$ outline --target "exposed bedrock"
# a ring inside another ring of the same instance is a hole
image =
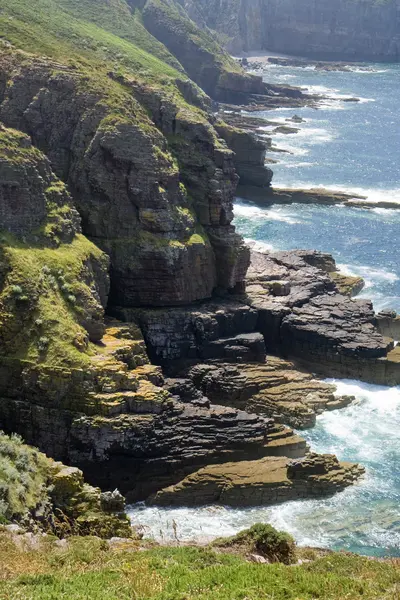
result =
[[[17,54],[12,61],[4,59],[0,66],[7,81],[1,100],[0,117],[6,125],[23,130],[31,136],[34,145],[46,153],[56,174],[68,184],[82,219],[83,232],[110,255],[111,261],[111,304],[130,306],[145,305],[178,305],[210,297],[215,289],[226,290],[243,281],[249,261],[248,251],[230,223],[233,217],[232,203],[238,179],[233,162],[233,153],[218,136],[206,114],[182,110],[176,102],[161,91],[150,94],[146,88],[128,80],[111,82],[109,90],[88,86],[85,77],[74,70],[46,60],[32,59],[23,61]],[[112,111],[113,94],[121,93],[120,82],[124,86],[123,106],[118,114]],[[207,109],[207,98],[198,92],[197,102]]]
[[[374,383],[396,385],[400,382],[400,353],[392,338],[383,336],[380,330],[386,335],[391,329],[379,329],[380,318],[375,315],[371,301],[352,299],[339,293],[335,281],[334,269],[331,260],[325,266],[322,261],[315,262],[316,256],[327,256],[312,252],[294,251],[290,252],[264,253],[253,252],[251,266],[248,273],[247,298],[251,307],[257,309],[259,315],[258,330],[263,333],[268,351],[274,351],[293,358],[308,368],[330,376],[350,377]],[[284,294],[270,293],[273,282],[285,282]],[[355,277],[354,284],[358,287],[359,281]]]
[[[150,503],[161,505],[183,504],[188,506],[218,503],[231,506],[251,506],[275,504],[291,500],[328,496],[342,490],[356,481],[364,471],[362,467],[349,463],[339,462],[335,456],[310,454],[306,458],[295,460],[268,457],[259,460],[208,466],[188,476],[176,485],[163,489],[150,498]]]
[[[142,13],[143,23],[149,32],[164,44],[173,55],[180,61],[189,77],[194,81],[212,98],[217,101],[236,105],[285,106],[294,106],[312,102],[312,97],[305,94],[298,88],[287,86],[265,84],[260,76],[245,73],[238,63],[225,52],[217,41],[214,33],[190,20],[183,6],[184,2],[180,0],[147,0],[143,7]],[[131,4],[137,5],[138,0],[130,0]]]
[[[16,360],[1,361],[0,408],[0,426],[8,431],[18,431],[27,441],[44,449],[54,457],[82,467],[90,481],[108,488],[116,485],[133,500],[146,498],[151,492],[177,482],[190,472],[207,464],[267,456],[303,456],[307,450],[306,443],[289,429],[274,423],[272,419],[227,406],[215,405],[185,382],[180,385],[165,384],[160,368],[149,364],[140,331],[133,326],[112,322],[108,327],[96,354],[85,369],[72,368],[68,371],[48,366],[36,366]]]
[[[381,384],[397,384],[400,380],[399,362],[400,353],[388,331],[397,332],[397,319],[390,318],[384,330],[378,326],[384,327],[385,320],[375,314],[370,301],[350,298],[363,285],[359,277],[343,277],[337,273],[335,262],[330,255],[314,251],[297,251],[266,253],[252,251],[245,294],[196,306],[158,310],[116,309],[115,315],[127,321],[137,320],[143,332],[151,360],[165,366],[176,360],[202,361],[212,359],[233,362],[247,362],[262,359],[264,349],[260,334],[262,334],[267,353],[280,354],[294,359],[308,369],[330,376],[350,377]]]
[[[346,0],[339,0],[333,3],[326,0],[317,4],[310,0],[226,0],[181,0],[189,14],[200,26],[207,27],[221,34],[219,39],[233,52],[261,49],[289,54],[344,60],[398,60],[400,53],[400,34],[397,17],[398,13],[398,4],[396,0],[380,3],[358,0],[349,4]]]
[[[244,410],[272,418],[278,423],[282,423],[298,428],[308,428],[315,425],[317,415],[326,410],[333,410],[344,407],[355,399],[350,396],[336,396],[336,386],[315,379],[311,374],[300,370],[291,362],[269,355],[264,363],[254,364],[234,364],[218,363],[198,364],[186,370],[186,375],[210,401]]]

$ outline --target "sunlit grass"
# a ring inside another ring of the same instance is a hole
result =
[[[50,537],[40,549],[32,550],[17,547],[4,534],[0,535],[0,599],[41,600],[54,600],[64,598],[71,600],[247,600],[357,600],[386,600],[400,598],[400,570],[398,561],[379,561],[343,553],[331,554],[302,565],[287,566],[280,564],[257,564],[249,562],[242,556],[218,552],[208,548],[178,547],[138,548],[138,542],[132,542],[110,549],[106,543],[96,538],[72,538],[67,548],[60,548]]]

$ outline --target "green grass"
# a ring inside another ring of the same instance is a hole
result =
[[[26,509],[31,509],[47,498],[46,487],[50,463],[49,459],[35,449],[25,445],[17,435],[9,437],[0,432],[0,516],[6,519],[25,514]]]
[[[99,249],[82,235],[77,235],[71,244],[64,244],[57,248],[40,247],[30,246],[3,234],[3,256],[10,268],[0,295],[0,333],[7,358],[16,358],[54,366],[71,366],[82,367],[89,365],[91,352],[90,348],[85,352],[77,348],[74,341],[85,336],[85,332],[78,322],[80,303],[71,304],[68,295],[80,298],[84,304],[91,296],[91,292],[80,276],[87,260],[93,260],[103,264],[106,258]],[[66,283],[69,291],[67,295],[63,292],[60,282],[61,276]],[[15,295],[15,287],[21,288],[21,294]],[[39,342],[45,338],[46,344]]]
[[[56,548],[50,539],[40,551],[17,550],[6,536],[0,534],[0,599],[39,600],[53,600],[65,598],[69,600],[299,600],[386,600],[398,598],[400,591],[400,574],[398,562],[383,562],[346,554],[331,554],[306,564],[294,566],[257,564],[248,562],[244,557],[227,553],[218,553],[213,550],[187,547],[169,548],[154,547],[137,552],[137,543],[125,544],[111,550],[98,539],[71,539],[69,547],[65,549]]]
[[[131,13],[125,2],[118,0],[107,1],[81,0],[37,0],[33,3],[22,0],[3,0],[0,16],[0,35],[19,48],[37,54],[42,54],[65,61],[72,60],[85,61],[105,66],[111,63],[145,75],[147,79],[153,76],[178,76],[178,69],[182,70],[179,64],[166,49],[145,30],[138,17]]]

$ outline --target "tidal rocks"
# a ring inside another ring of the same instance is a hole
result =
[[[192,506],[218,503],[231,506],[245,506],[268,505],[298,499],[327,496],[335,493],[354,483],[365,471],[356,464],[339,462],[334,456],[310,454],[304,458],[291,461],[285,458],[275,458],[269,457],[254,461],[244,461],[237,463],[228,463],[206,467],[190,475],[177,484],[161,490],[150,498],[150,502],[157,505],[168,506],[178,504]]]
[[[331,272],[330,276],[333,280],[339,292],[343,295],[353,297],[358,295],[362,290],[365,286],[365,282],[362,277],[356,276],[352,276],[344,274],[340,272]]]
[[[268,206],[274,204],[288,204],[297,203],[301,204],[342,205],[356,207],[371,208],[375,205],[365,201],[367,197],[342,192],[323,189],[287,189],[281,188],[277,189],[259,190],[255,185],[240,185],[238,188],[238,195],[243,198],[253,201],[263,206]]]
[[[294,358],[302,364],[323,374],[350,377],[381,384],[395,384],[400,381],[400,372],[398,368],[398,351],[392,339],[383,336],[376,327],[377,321],[371,302],[349,298],[338,293],[330,273],[337,268],[329,260],[327,265],[324,259],[317,258],[319,253],[294,252],[261,253],[253,252],[251,265],[248,275],[247,297],[251,306],[259,312],[258,329],[263,333],[267,349]],[[270,282],[284,279],[290,283],[290,293],[285,296],[273,296],[270,292]]]
[[[310,373],[299,370],[294,363],[269,355],[264,363],[256,364],[199,364],[187,370],[187,376],[210,402],[226,405],[271,418],[277,423],[282,423],[298,428],[308,428],[315,425],[316,415],[326,410],[334,410],[346,406],[353,401],[353,397],[335,395],[336,386],[315,379]]]

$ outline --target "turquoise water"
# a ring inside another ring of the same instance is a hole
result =
[[[356,395],[357,403],[342,410],[321,414],[314,429],[302,433],[315,451],[335,453],[340,459],[359,462],[366,467],[366,476],[360,483],[329,499],[291,502],[280,506],[237,509],[218,507],[164,509],[136,506],[131,509],[132,521],[143,525],[147,533],[159,539],[180,539],[208,539],[223,535],[230,535],[258,521],[267,521],[293,535],[300,544],[343,549],[375,556],[400,556],[400,389],[369,385],[356,381],[335,381],[339,393]],[[295,113],[305,118],[300,134],[275,136],[274,144],[290,150],[293,154],[273,154],[280,162],[274,166],[274,185],[286,187],[327,187],[363,193],[372,199],[400,200],[400,105],[398,97],[400,67],[371,65],[375,71],[342,73],[271,67],[267,79],[297,85],[302,83],[335,97],[342,95],[363,97],[362,103],[329,102],[320,110],[308,109],[282,110],[265,113],[268,118],[283,121]],[[363,295],[372,299],[376,309],[392,307],[400,311],[400,211],[380,209],[367,210],[332,207],[294,205],[263,209],[238,199],[235,211],[237,228],[246,238],[257,240],[261,246],[277,249],[315,248],[332,253],[343,270],[364,276],[367,285]]]

